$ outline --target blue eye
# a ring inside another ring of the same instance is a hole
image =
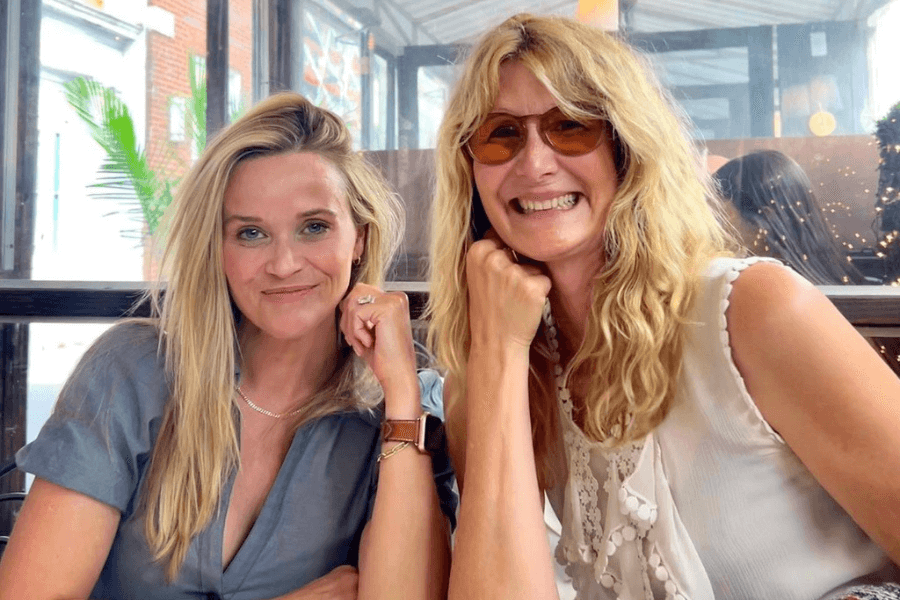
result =
[[[319,221],[313,221],[305,225],[302,232],[306,234],[317,235],[321,235],[327,232],[330,228],[326,223]]]
[[[245,227],[247,228],[240,229],[237,233],[238,239],[245,241],[255,241],[260,239],[264,236],[260,229],[253,227]]]

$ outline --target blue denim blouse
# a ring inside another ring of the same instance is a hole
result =
[[[339,413],[306,422],[297,429],[278,475],[249,534],[224,572],[222,568],[223,531],[235,473],[231,474],[223,490],[219,509],[207,527],[193,539],[177,581],[165,582],[165,565],[154,561],[143,533],[144,521],[138,503],[169,392],[163,357],[158,351],[158,332],[154,325],[133,321],[114,326],[88,351],[62,391],[55,410],[35,441],[20,450],[16,457],[19,468],[51,482],[79,492],[119,509],[123,515],[115,539],[92,596],[109,600],[174,600],[204,598],[257,600],[285,594],[315,580],[341,564],[357,565],[360,537],[372,511],[377,483],[376,457],[380,451],[380,411]],[[433,456],[434,475],[443,510],[453,522],[457,501],[447,452]],[[442,417],[441,380],[433,370],[419,373],[423,408]],[[72,550],[77,551],[78,541],[73,539]]]

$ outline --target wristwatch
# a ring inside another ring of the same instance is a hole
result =
[[[382,441],[390,441],[407,442],[415,446],[422,453],[432,453],[441,449],[444,444],[444,428],[442,420],[438,417],[427,412],[423,413],[418,419],[410,420],[384,420],[382,426]]]

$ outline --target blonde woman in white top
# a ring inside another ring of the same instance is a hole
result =
[[[579,598],[676,599],[748,598],[813,599],[836,591],[863,577],[876,582],[895,581],[900,542],[900,382],[836,309],[811,285],[777,263],[731,258],[730,243],[707,199],[713,197],[681,125],[638,57],[611,35],[567,19],[516,15],[486,34],[474,48],[451,100],[439,134],[430,309],[438,358],[449,368],[445,393],[449,439],[462,494],[449,598],[557,598],[553,555]],[[543,516],[545,494],[560,524],[558,545],[550,548]]]

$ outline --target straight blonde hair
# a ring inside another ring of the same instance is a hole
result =
[[[472,161],[463,147],[497,99],[500,66],[511,61],[523,65],[546,87],[564,113],[575,119],[604,119],[611,125],[619,187],[609,210],[603,246],[605,267],[594,278],[592,303],[584,339],[573,360],[572,371],[583,373],[590,381],[583,426],[589,438],[618,445],[642,438],[663,419],[673,399],[680,371],[687,319],[702,270],[712,256],[728,253],[730,242],[708,200],[713,198],[707,176],[676,112],[642,60],[615,36],[566,18],[519,14],[486,33],[472,51],[448,105],[438,136],[435,197],[432,222],[430,320],[429,341],[453,381],[464,382],[470,338],[465,263],[466,251],[489,227],[473,178]],[[547,361],[548,351],[539,331],[533,344],[530,383],[530,407],[539,481],[546,489],[553,479],[548,457],[558,430],[554,377]],[[448,412],[461,397],[445,397]]]
[[[239,360],[235,320],[241,317],[229,294],[222,258],[224,194],[236,166],[255,157],[310,151],[330,161],[343,178],[354,222],[365,229],[365,248],[359,263],[352,268],[350,285],[360,282],[381,286],[388,265],[402,238],[403,209],[378,172],[353,150],[350,133],[338,117],[295,93],[280,93],[261,102],[215,138],[191,170],[178,191],[167,221],[162,276],[167,279],[164,295],[153,293],[153,304],[172,390],[154,449],[142,500],[147,540],[157,560],[166,560],[169,580],[176,578],[192,539],[205,528],[218,509],[224,483],[240,462],[235,401],[235,368]],[[380,400],[380,392],[362,362],[346,346],[340,350],[336,370],[325,387],[308,400],[295,425],[337,411],[371,408]]]

